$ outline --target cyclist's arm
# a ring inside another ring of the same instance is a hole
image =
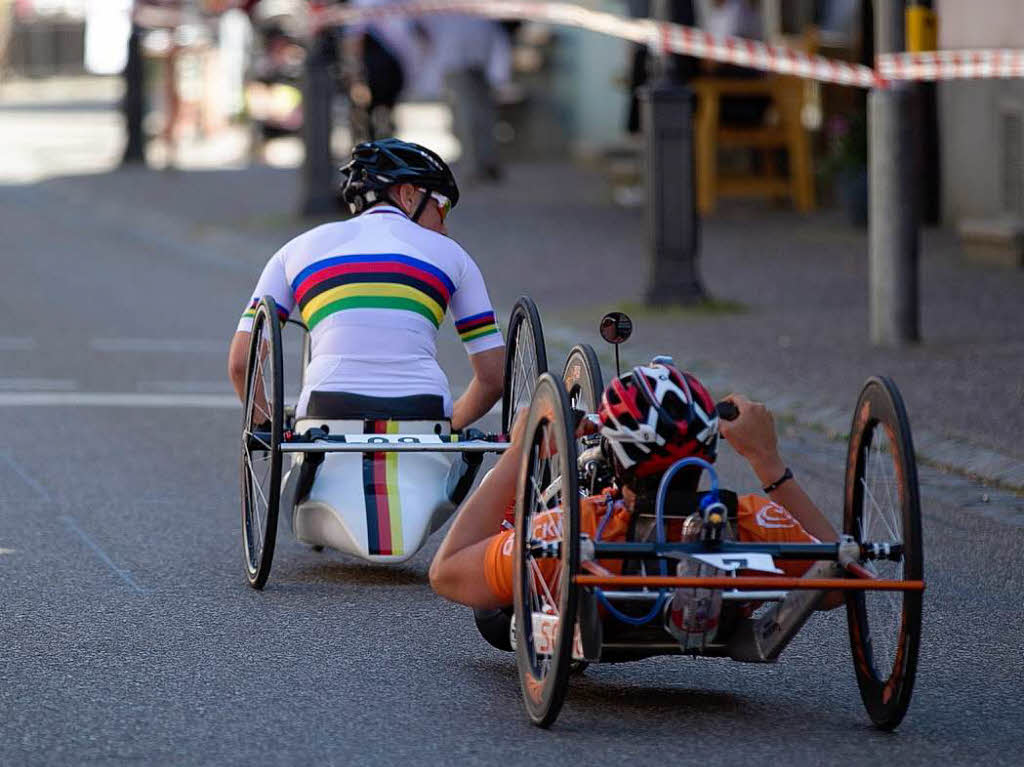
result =
[[[720,420],[721,435],[745,458],[763,486],[767,486],[777,481],[784,473],[787,468],[778,451],[777,439],[772,413],[761,403],[752,401],[740,395],[731,395],[725,399],[732,402],[739,408],[739,416],[733,421]],[[812,535],[821,541],[838,541],[836,530],[795,479],[790,479],[768,494],[773,501],[784,508]]]
[[[286,246],[271,258],[264,268],[251,298],[242,314],[229,348],[228,361],[228,370],[229,378],[241,401],[245,400],[245,381],[250,338],[256,307],[263,296],[268,295],[272,296],[277,304],[279,320],[283,323],[288,317],[294,305],[294,297],[286,275],[283,258]]]
[[[466,390],[456,401],[453,406],[451,428],[456,431],[464,429],[489,411],[501,396],[503,391],[504,365],[505,349],[503,345],[470,356],[474,376]]]
[[[506,509],[514,494],[526,418],[519,417],[513,430],[512,444],[461,507],[431,564],[429,572],[431,587],[442,597],[471,607],[488,608],[504,606],[492,591],[485,576],[485,556],[491,542],[499,533]]]
[[[461,430],[489,411],[502,394],[504,366],[504,341],[495,316],[482,275],[474,261],[463,252],[462,269],[457,281],[458,286],[451,298],[451,310],[456,329],[473,366],[474,376],[466,390],[453,407],[452,429]]]

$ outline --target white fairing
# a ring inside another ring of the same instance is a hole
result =
[[[429,535],[443,525],[454,510],[447,493],[449,474],[460,455],[456,453],[371,453],[326,454],[308,497],[294,507],[292,514],[293,531],[298,540],[310,544],[327,546],[372,562],[397,563],[409,559],[421,548]],[[348,434],[381,441],[395,441],[406,435],[430,435],[451,433],[448,421],[387,421],[387,434],[364,434],[364,421],[301,419],[295,425],[296,434],[326,424],[332,435]],[[297,457],[291,467],[298,472]]]

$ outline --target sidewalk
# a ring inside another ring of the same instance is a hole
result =
[[[922,238],[921,273],[922,344],[902,350],[875,349],[867,342],[867,233],[851,229],[835,211],[805,216],[759,204],[729,204],[703,225],[701,267],[708,290],[717,302],[714,309],[653,311],[642,306],[648,271],[644,208],[624,209],[612,204],[610,186],[602,176],[566,163],[513,164],[501,186],[466,187],[450,222],[452,234],[473,254],[486,276],[496,308],[506,316],[518,294],[531,294],[541,309],[552,368],[559,367],[570,346],[581,341],[594,344],[611,372],[612,356],[595,331],[601,314],[612,309],[624,309],[635,319],[635,338],[623,347],[624,363],[636,363],[665,352],[706,380],[718,396],[737,390],[767,402],[780,416],[838,437],[845,433],[858,391],[868,375],[892,376],[905,396],[921,460],[1024,492],[1024,449],[1019,440],[1024,428],[1024,271],[971,265],[962,260],[954,234],[927,230]],[[209,262],[238,269],[243,293],[270,254],[291,236],[316,222],[298,220],[300,173],[296,170],[253,167],[202,171],[157,171],[138,168],[55,178],[38,183],[38,190],[63,203],[88,207],[94,214],[189,248],[201,248]]]

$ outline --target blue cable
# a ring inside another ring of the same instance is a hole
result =
[[[711,486],[708,494],[702,501],[700,507],[701,512],[711,504],[718,502],[718,479],[716,471],[710,463],[700,458],[688,457],[674,463],[664,474],[659,484],[655,507],[656,543],[665,543],[664,512],[664,505],[670,483],[675,474],[684,467],[697,466],[707,471],[710,476]],[[649,612],[641,617],[630,616],[623,613],[612,605],[600,587],[595,587],[595,594],[600,604],[615,618],[629,625],[639,626],[648,623],[660,613],[668,597],[666,589],[659,589],[659,596]],[[600,542],[602,533],[612,511],[612,504],[609,503],[607,511],[599,526],[596,538]],[[666,561],[660,560],[659,567],[661,575],[667,575]]]

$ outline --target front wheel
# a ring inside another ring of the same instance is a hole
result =
[[[524,702],[532,723],[546,728],[555,721],[566,696],[575,636],[578,590],[574,582],[580,566],[579,540],[580,504],[576,471],[576,452],[567,396],[563,384],[547,373],[539,378],[526,424],[526,443],[519,474],[515,521],[516,564],[514,587],[514,611],[517,663]]]
[[[891,379],[873,376],[864,386],[854,412],[848,448],[843,531],[859,542],[889,543],[902,545],[902,561],[873,560],[861,563],[879,578],[897,580],[922,580],[923,562],[918,478],[909,421],[901,395]],[[848,591],[846,599],[850,640],[856,676],[865,708],[876,726],[890,731],[903,719],[909,705],[915,678],[921,632],[922,592]]]

